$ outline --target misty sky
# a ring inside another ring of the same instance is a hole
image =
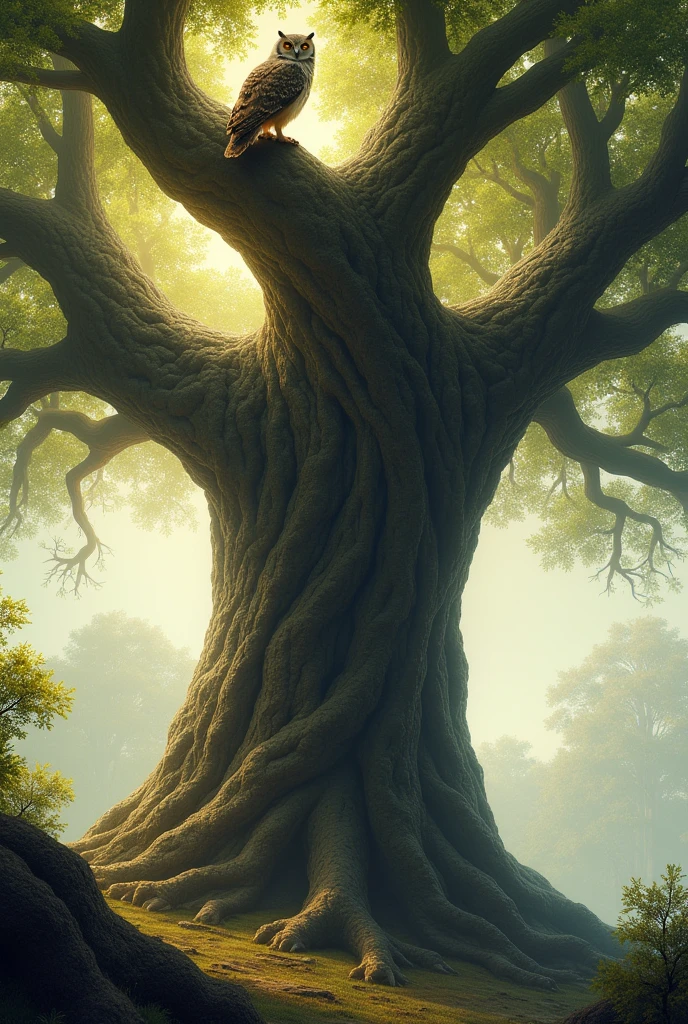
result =
[[[544,729],[546,687],[556,681],[557,672],[581,661],[594,643],[602,641],[611,622],[648,613],[620,586],[613,597],[601,596],[602,584],[589,582],[589,571],[579,565],[572,573],[544,572],[524,541],[533,528],[515,523],[507,532],[484,528],[464,602],[463,628],[471,670],[469,720],[476,745],[509,732],[532,742],[535,754],[548,757],[557,745],[557,737]],[[34,622],[23,635],[48,656],[60,653],[71,630],[89,621],[95,613],[121,609],[162,627],[175,645],[188,647],[195,656],[199,652],[210,611],[210,556],[203,499],[199,493],[200,525],[198,531],[178,530],[167,537],[133,528],[125,516],[93,516],[100,538],[112,548],[101,590],[85,590],[80,600],[56,597],[55,588],[42,588],[46,554],[35,541],[22,543],[20,559],[3,567],[2,585],[10,595],[28,600]],[[281,18],[271,11],[259,17],[256,44],[244,62],[232,64],[227,77],[227,93],[220,98],[231,105],[247,72],[268,55],[278,30],[308,32],[311,6],[305,5]],[[320,123],[317,114],[317,70],[313,98],[290,130],[312,153],[331,142],[336,125]],[[687,633],[688,595],[671,595],[652,611]],[[209,260],[219,267],[241,264],[240,258],[214,235]],[[57,531],[73,546],[79,542],[74,526]]]

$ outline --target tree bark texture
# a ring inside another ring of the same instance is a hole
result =
[[[194,907],[201,921],[217,922],[254,905],[296,849],[310,888],[297,916],[265,924],[255,938],[289,951],[340,943],[358,958],[353,977],[395,984],[412,963],[447,972],[444,956],[468,960],[514,981],[545,987],[593,971],[601,954],[616,950],[607,927],[505,851],[489,808],[466,722],[467,668],[459,630],[460,604],[483,513],[522,434],[540,405],[583,369],[610,355],[639,349],[676,319],[676,305],[662,296],[602,314],[592,306],[630,254],[688,205],[681,131],[663,139],[668,163],[622,191],[600,189],[565,209],[555,228],[483,298],[458,309],[443,308],[432,292],[428,263],[434,220],[464,166],[490,137],[543,102],[567,82],[565,46],[504,87],[497,84],[515,59],[549,34],[563,4],[534,0],[482,30],[459,56],[449,52],[438,7],[416,0],[399,9],[400,80],[391,105],[354,160],[334,170],[294,147],[257,144],[236,161],[221,158],[225,113],[191,83],[181,55],[184,4],[134,0],[118,34],[87,26],[64,43],[79,72],[58,71],[62,88],[88,89],[103,98],[126,139],[165,191],[240,250],[263,288],[267,319],[256,335],[235,340],[203,328],[174,309],[150,282],[106,222],[91,170],[87,100],[78,93],[65,96],[65,135],[73,134],[82,150],[61,163],[55,201],[40,203],[0,191],[0,229],[9,255],[34,267],[50,282],[70,325],[65,341],[41,353],[0,353],[0,371],[13,383],[0,404],[0,419],[20,415],[40,393],[81,389],[110,402],[129,425],[173,451],[208,497],[213,549],[213,615],[186,702],[172,723],[164,759],[139,789],[105,815],[76,846],[110,894],[149,908]],[[397,907],[408,942],[388,934],[370,908],[373,872]]]
[[[186,955],[157,939],[148,938],[109,909],[84,860],[36,828],[16,818],[0,815],[0,900],[3,910],[0,926],[0,975],[23,983],[39,1010],[64,1012],[71,1024],[142,1024],[143,1019],[136,1007],[153,1003],[169,1011],[179,1024],[261,1024],[262,1019],[243,990],[229,983],[208,978]]]

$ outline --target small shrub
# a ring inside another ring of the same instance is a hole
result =
[[[629,949],[622,961],[602,961],[593,986],[612,1003],[625,1024],[679,1024],[688,1020],[688,889],[681,884],[681,866],[668,865],[661,884],[643,885],[641,879],[632,879],[630,885],[623,888],[623,909],[615,934]]]

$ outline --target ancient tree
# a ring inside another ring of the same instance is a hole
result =
[[[265,924],[255,938],[289,950],[341,943],[360,959],[352,977],[395,984],[412,963],[447,971],[442,956],[466,959],[510,979],[545,987],[591,969],[611,944],[606,927],[505,852],[487,802],[466,723],[467,667],[459,631],[460,601],[483,516],[525,430],[536,419],[562,454],[584,466],[588,494],[616,516],[614,557],[632,509],[604,491],[601,471],[648,483],[687,507],[688,473],[644,449],[653,412],[649,397],[636,432],[619,437],[585,425],[565,385],[588,368],[644,350],[670,326],[688,321],[688,294],[672,283],[611,307],[596,304],[634,255],[688,211],[688,76],[681,74],[658,141],[640,172],[624,183],[612,180],[608,144],[624,110],[617,93],[601,114],[581,79],[579,49],[592,62],[595,33],[574,36],[559,19],[576,14],[578,0],[524,0],[471,32],[456,29],[458,13],[424,0],[400,2],[396,14],[398,78],[391,100],[353,158],[333,169],[302,148],[257,144],[236,161],[222,159],[226,111],[195,85],[184,62],[185,0],[127,0],[121,25],[76,21],[57,28],[55,67],[9,65],[4,79],[65,93],[55,197],[41,200],[0,189],[0,256],[28,264],[48,281],[69,324],[65,338],[46,348],[0,351],[0,375],[10,383],[0,408],[5,423],[35,408],[35,425],[19,456],[9,515],[21,515],[30,447],[53,430],[73,432],[89,453],[69,474],[68,487],[85,546],[73,556],[55,551],[57,573],[82,573],[98,546],[83,500],[82,482],[126,448],[152,438],[175,455],[208,499],[214,552],[212,620],[189,697],[174,719],[163,760],[138,790],[102,817],[76,846],[108,893],[154,910],[191,905],[201,921],[216,922],[256,904],[268,880],[294,859],[308,876],[309,892],[297,916]],[[456,182],[490,140],[558,95],[571,147],[574,174],[563,211],[551,201],[538,207],[538,243],[478,298],[449,308],[434,295],[428,270],[434,226]],[[98,97],[162,190],[241,252],[264,292],[265,322],[253,335],[229,338],[186,317],[158,291],[106,220],[94,173],[88,93]],[[78,390],[109,404],[117,413],[98,420],[60,408],[49,396]],[[370,874],[383,881],[409,943],[395,938],[371,902]],[[652,523],[654,550],[662,544],[661,527]]]

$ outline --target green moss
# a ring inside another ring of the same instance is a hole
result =
[[[450,960],[458,975],[446,976],[419,970],[408,971],[409,987],[392,989],[349,981],[347,975],[355,963],[349,955],[333,949],[284,956],[251,941],[259,925],[285,914],[283,910],[263,911],[231,919],[224,927],[200,930],[180,927],[179,920],[191,921],[193,915],[179,911],[153,914],[119,901],[108,900],[110,907],[142,931],[189,950],[191,959],[210,976],[227,979],[246,987],[268,1024],[397,1024],[519,1024],[551,1024],[595,999],[585,986],[564,986],[552,993],[522,988],[493,977],[486,970]],[[337,1001],[293,995],[273,986],[292,984],[329,991]],[[212,967],[221,962],[242,970]]]

